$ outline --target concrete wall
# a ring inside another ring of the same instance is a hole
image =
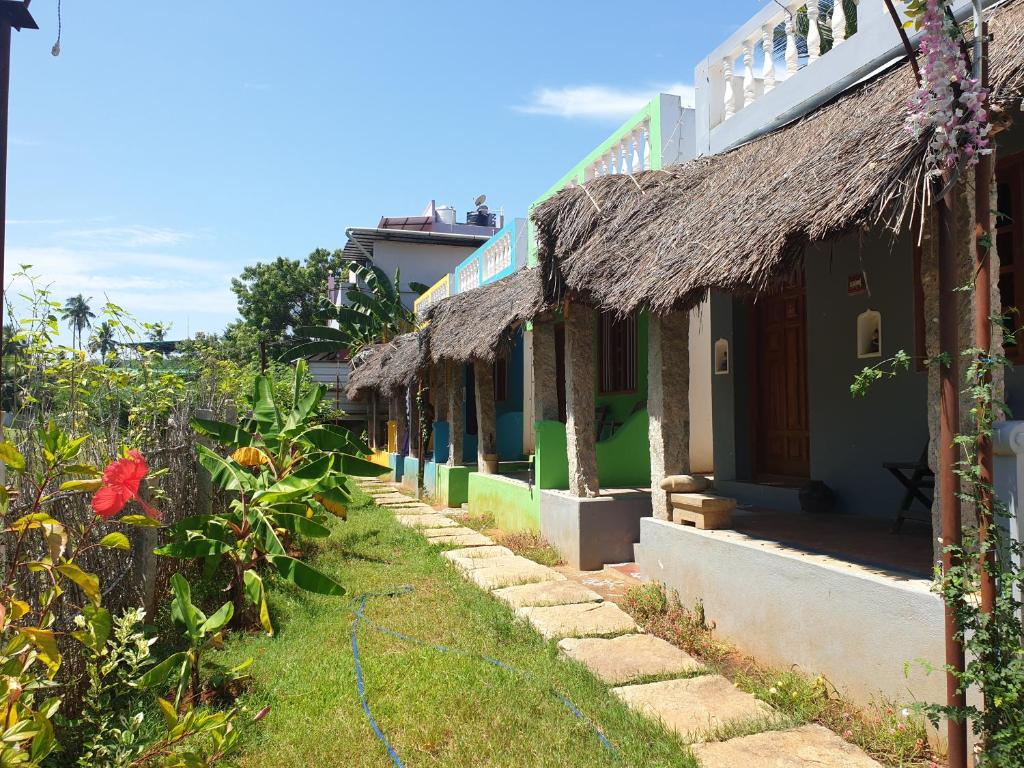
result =
[[[886,576],[867,569],[754,541],[732,531],[702,531],[647,517],[641,521],[641,542],[636,549],[640,572],[678,592],[683,605],[691,606],[702,600],[708,621],[715,622],[717,633],[765,663],[785,668],[795,664],[809,674],[821,673],[858,702],[867,703],[880,692],[899,702],[944,700],[945,682],[940,671],[928,675],[914,662],[922,658],[940,666],[943,660],[943,607],[940,598],[929,591],[929,581]],[[909,678],[904,673],[904,664],[909,663]]]
[[[396,269],[402,271],[400,276],[403,301],[411,310],[418,295],[407,289],[410,281],[420,282],[426,285],[432,285],[438,280],[439,276],[449,272],[475,250],[475,246],[466,247],[444,244],[435,244],[431,245],[382,240],[373,243],[374,264],[379,267],[393,280]]]
[[[540,513],[540,490],[522,481],[498,475],[489,475],[476,472],[468,475],[468,501],[470,511],[474,514],[490,514],[494,516],[497,527],[507,531],[527,530],[534,531],[539,530]]]
[[[902,489],[880,465],[886,461],[917,461],[927,441],[925,372],[912,369],[874,384],[864,398],[853,399],[849,388],[858,372],[902,350],[915,354],[915,326],[912,244],[908,234],[893,242],[881,234],[857,235],[809,248],[806,255],[808,394],[811,478],[825,482],[837,493],[839,511],[883,517],[893,517],[902,497]],[[712,344],[721,337],[730,341],[731,373],[712,377],[716,479],[750,481],[753,477],[748,306],[718,294],[712,298],[711,323]],[[882,315],[881,358],[858,359],[856,343],[857,316],[870,308]],[[848,277],[864,270],[870,293],[852,296],[847,293]]]
[[[652,514],[649,494],[643,492],[593,498],[578,498],[566,491],[541,491],[540,531],[545,540],[554,546],[568,565],[581,570],[600,570],[605,564],[628,562],[634,558],[634,544],[640,540],[640,520]]]

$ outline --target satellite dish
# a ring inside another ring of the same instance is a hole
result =
[[[474,201],[474,205],[481,206],[486,200],[486,195],[482,194],[476,197]]]

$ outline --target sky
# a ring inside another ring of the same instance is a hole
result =
[[[59,300],[80,292],[97,307],[109,299],[145,322],[173,323],[169,338],[219,331],[238,314],[229,281],[246,265],[283,256],[300,259],[316,247],[339,248],[348,226],[374,226],[382,215],[418,215],[431,198],[465,212],[479,193],[509,216],[525,216],[527,205],[660,90],[690,97],[695,64],[763,5],[763,0],[611,2],[571,0],[530,0],[513,3],[212,0],[191,3],[63,0],[59,57],[50,54],[57,35],[57,0],[33,0],[31,10],[41,30],[14,32],[9,133],[6,286],[20,264],[28,264]]]

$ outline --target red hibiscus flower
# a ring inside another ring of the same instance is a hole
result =
[[[130,499],[139,503],[148,516],[159,519],[159,512],[143,500],[138,493],[139,485],[148,472],[148,466],[143,456],[136,450],[131,450],[127,457],[111,462],[105,469],[102,476],[103,486],[93,495],[92,506],[96,514],[108,519],[121,511]]]

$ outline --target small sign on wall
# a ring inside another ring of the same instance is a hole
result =
[[[867,285],[866,278],[863,272],[859,272],[848,276],[848,285],[847,289],[849,297],[863,294],[867,292]]]

